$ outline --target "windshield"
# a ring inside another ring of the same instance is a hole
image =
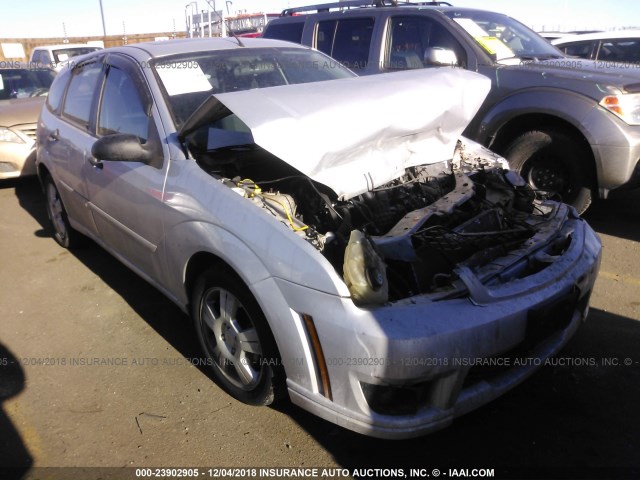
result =
[[[232,92],[260,88],[323,81],[351,77],[356,75],[336,61],[316,51],[298,48],[241,48],[243,49],[223,50],[184,54],[157,61],[154,65],[157,74],[168,96],[168,103],[173,115],[177,128],[212,94]]]
[[[0,100],[20,98],[24,98],[32,96],[41,96],[47,93],[55,76],[54,72],[50,70],[5,69],[0,70]]]
[[[482,11],[449,11],[445,14],[456,22],[488,53],[495,56],[498,61],[510,58],[536,58],[540,59],[560,57],[560,52],[543,38],[519,22],[505,15]]]

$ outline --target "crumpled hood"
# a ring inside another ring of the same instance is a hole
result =
[[[408,71],[389,74],[249,90],[215,95],[204,103],[183,126],[181,134],[233,112],[249,127],[255,143],[314,180],[330,187],[340,198],[347,199],[404,175],[405,167],[435,163],[451,159],[458,139],[483,102],[490,89],[489,78],[461,69],[441,68]]]

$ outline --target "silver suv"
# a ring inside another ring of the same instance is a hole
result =
[[[491,79],[492,89],[479,112],[466,130],[465,135],[504,155],[534,189],[562,199],[582,212],[588,207],[594,194],[606,198],[609,191],[638,179],[640,172],[640,71],[628,68],[601,68],[596,62],[567,57],[537,34],[514,19],[502,14],[426,2],[422,5],[399,4],[395,6],[384,6],[387,2],[358,0],[288,9],[266,26],[264,37],[298,42],[326,53],[361,75],[448,65],[481,73]]]

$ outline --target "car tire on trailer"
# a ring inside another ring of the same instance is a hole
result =
[[[553,129],[540,129],[526,132],[515,139],[505,150],[505,155],[511,168],[519,172],[534,190],[543,192],[553,197],[557,196],[563,201],[575,207],[579,213],[583,213],[591,203],[594,183],[590,161],[591,156],[586,146],[567,133]]]
[[[191,298],[191,312],[199,342],[206,361],[219,385],[235,398],[249,405],[269,405],[282,396],[284,391],[284,370],[274,339],[264,315],[257,302],[245,284],[230,269],[217,267],[207,270],[197,279]]]

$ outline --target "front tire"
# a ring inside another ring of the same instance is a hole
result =
[[[207,271],[197,279],[191,299],[192,316],[200,345],[217,383],[236,399],[251,405],[268,405],[281,396],[284,389],[284,372],[274,339],[269,328],[265,317],[251,292],[235,274],[225,268],[215,268]]]
[[[46,198],[46,207],[48,216],[52,224],[54,233],[54,240],[62,247],[68,249],[78,246],[82,241],[82,235],[71,227],[66,210],[63,203],[58,190],[51,176],[47,174],[43,182],[44,190]]]
[[[519,172],[534,190],[541,192],[552,198],[557,197],[564,202],[574,206],[579,213],[583,213],[591,203],[594,183],[590,161],[591,155],[586,147],[572,136],[558,130],[547,129],[526,132],[518,137],[506,148],[504,156],[508,161],[511,168]]]

